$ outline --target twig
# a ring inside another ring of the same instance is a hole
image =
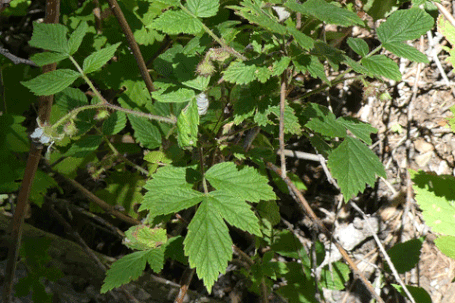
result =
[[[431,53],[431,55],[437,66],[440,72],[445,84],[448,86],[450,82],[446,74],[438,57],[436,49],[433,49]],[[431,31],[428,31],[427,34],[429,40],[431,41],[433,38]],[[418,82],[417,77],[416,78],[416,82]]]
[[[350,201],[351,206],[358,212],[360,213],[373,237],[380,250],[384,256],[384,257],[390,268],[397,282],[402,286],[404,291],[412,303],[415,303],[415,301],[411,294],[402,280],[399,275],[393,263],[387,253],[379,238],[370,223],[367,217],[363,211],[352,201]]]
[[[285,151],[284,132],[284,114],[286,103],[286,85],[287,81],[285,73],[283,73],[281,79],[280,102],[280,108],[279,131],[279,148],[280,152],[281,172],[281,177],[284,178],[286,177],[286,159],[284,149]]]
[[[23,64],[30,65],[36,67],[38,66],[32,61],[28,59],[26,59],[20,58],[10,53],[9,50],[6,49],[2,47],[0,47],[0,54],[4,56],[10,60],[16,65],[19,64]]]
[[[41,157],[41,152],[43,148],[41,145],[36,145],[32,143],[30,149],[28,158],[20,190],[18,196],[17,204],[11,224],[11,242],[9,247],[8,256],[3,287],[3,303],[9,303],[12,301],[12,289],[19,251],[25,214],[28,207],[28,201],[35,174]],[[60,10],[60,0],[46,0],[46,13],[44,23],[58,23]],[[49,96],[41,96],[40,101],[39,114],[40,120],[47,123],[50,116],[53,100],[53,95]],[[56,64],[43,66],[43,73],[49,72],[56,69]]]
[[[174,303],[183,303],[184,301],[185,296],[189,288],[189,286],[194,275],[195,269],[193,268],[194,269],[190,269],[189,274],[187,274],[181,286],[178,294],[175,300],[174,299]]]
[[[141,75],[145,83],[147,88],[150,93],[154,91],[153,83],[150,75],[148,71],[144,60],[139,47],[129,26],[121,10],[117,1],[115,0],[108,0],[109,5],[111,9],[116,17],[124,33],[138,65]]]
[[[325,234],[327,238],[333,238],[332,234],[324,225],[320,219],[315,214],[302,194],[288,177],[283,178],[294,198],[302,207],[305,212],[309,217],[313,223],[315,228],[321,231]],[[343,258],[348,264],[355,274],[363,283],[372,296],[380,303],[385,303],[382,299],[375,291],[373,287],[363,274],[358,268],[354,261],[351,259],[345,249],[334,239],[333,242],[339,251]],[[266,167],[281,176],[281,172],[279,168],[278,168],[270,162],[266,162]]]
[[[432,2],[450,23],[455,27],[455,19],[447,10],[444,6],[437,2],[434,1]]]

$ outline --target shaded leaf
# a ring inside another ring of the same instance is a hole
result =
[[[80,75],[79,73],[72,70],[66,69],[60,69],[58,70],[52,71],[38,76],[35,78],[28,81],[22,81],[21,83],[26,87],[30,89],[35,95],[40,96],[47,96],[52,95],[61,91],[73,83]]]
[[[100,50],[93,53],[84,60],[83,65],[83,69],[84,73],[88,74],[95,71],[99,69],[103,66],[110,60],[111,60],[120,44],[120,42],[113,45],[104,48]]]

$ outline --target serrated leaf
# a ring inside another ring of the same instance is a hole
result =
[[[307,127],[318,133],[319,133],[325,136],[336,137],[346,137],[346,132],[345,127],[338,121],[333,113],[327,108],[321,105],[313,103],[309,103],[307,107],[304,112],[304,116],[310,119],[305,125]]]
[[[128,118],[134,130],[134,136],[145,148],[152,149],[159,147],[161,144],[161,135],[159,129],[151,122],[145,118],[139,117],[129,114]]]
[[[293,58],[292,60],[296,69],[301,72],[304,73],[309,72],[312,77],[316,77],[319,78],[325,82],[329,84],[330,84],[330,82],[327,77],[325,73],[324,65],[322,64],[316,56],[308,55],[301,55],[296,58]]]
[[[83,66],[83,70],[85,74],[88,74],[95,71],[99,69],[103,66],[110,60],[111,60],[120,44],[120,42],[113,45],[104,48],[91,54],[91,55],[84,59]]]
[[[273,71],[272,76],[277,76],[282,74],[287,68],[288,67],[291,60],[291,58],[286,56],[283,56],[274,61],[272,67]]]
[[[259,222],[253,211],[251,210],[251,206],[246,203],[245,200],[240,199],[234,196],[229,192],[225,190],[217,190],[210,193],[211,203],[212,207],[215,207],[223,218],[225,220],[231,225],[255,235],[260,236],[262,235],[260,231]]]
[[[122,112],[118,111],[114,111],[103,123],[102,130],[103,134],[108,135],[114,135],[118,133],[125,128],[127,120],[126,118],[126,114]]]
[[[188,106],[181,111],[179,116],[177,120],[178,138],[178,143],[181,148],[192,147],[197,147],[198,138],[199,116],[197,102],[194,98],[188,105]]]
[[[455,237],[453,236],[441,236],[436,239],[435,240],[435,244],[441,252],[445,254],[447,256],[455,260]]]
[[[298,117],[295,114],[295,113],[294,109],[289,106],[285,106],[284,117],[284,132],[287,134],[293,134],[300,135],[302,132],[302,128],[299,123]],[[275,114],[278,119],[280,116],[280,111],[279,106],[273,106],[269,108],[269,112]]]
[[[68,112],[73,109],[84,105],[88,105],[88,100],[86,96],[81,90],[74,88],[69,87],[56,94],[55,99],[55,104],[56,104],[61,108],[63,112]]]
[[[274,237],[274,241],[272,245],[271,244],[271,249],[282,256],[298,259],[302,259],[307,256],[302,244],[296,236],[286,229],[277,233]]]
[[[223,72],[224,76],[223,75],[224,80],[232,83],[239,84],[246,84],[251,82],[255,79],[256,65],[247,65],[242,62],[237,61],[230,64],[227,69]]]
[[[437,22],[438,32],[442,34],[447,40],[451,45],[455,45],[455,28],[449,21],[445,19],[445,18],[442,14],[438,17]]]
[[[156,1],[170,6],[178,6],[180,3],[180,1],[178,0],[158,0]]]
[[[417,172],[410,170],[411,178],[414,183],[413,188],[416,195],[415,198],[419,206],[422,210],[422,214],[426,224],[431,227],[433,232],[439,233],[451,236],[455,236],[455,209],[454,203],[455,199],[455,192],[451,189],[455,188],[455,180],[453,176],[446,175],[438,176],[427,174],[423,172]]]
[[[422,53],[415,48],[402,42],[393,42],[391,43],[383,43],[383,47],[387,50],[391,52],[400,57],[406,58],[408,59],[416,62],[429,63],[429,61],[426,55]]]
[[[52,51],[57,52],[68,54],[68,43],[66,35],[67,35],[68,29],[64,26],[60,24],[52,24],[33,22],[33,32],[31,40],[29,42],[30,45],[34,47]]]
[[[85,135],[80,139],[72,144],[69,150],[65,153],[65,157],[74,157],[79,158],[84,157],[98,149],[102,141],[102,136],[98,135]]]
[[[370,57],[361,59],[361,62],[363,66],[367,68],[369,72],[373,74],[378,76],[382,76],[395,81],[401,81],[402,75],[397,64],[393,60],[389,58],[384,55],[375,55]]]
[[[173,35],[182,33],[191,34],[195,34],[199,33],[202,29],[202,25],[201,21],[193,17],[182,11],[166,11],[153,21],[152,26],[153,28],[161,31],[167,34]]]
[[[86,34],[88,29],[88,25],[86,21],[82,21],[72,34],[71,34],[69,39],[68,42],[69,55],[73,55],[79,48],[85,35]]]
[[[165,259],[164,258],[165,254],[165,250],[164,246],[157,248],[148,250],[147,258],[147,262],[152,270],[156,273],[160,273],[163,268]]]
[[[323,0],[310,0],[300,4],[295,1],[289,1],[285,3],[285,6],[293,11],[302,13],[307,16],[311,16],[329,24],[333,24],[347,27],[355,25],[362,25],[364,24],[361,18],[358,17],[357,14],[329,3]]]
[[[232,258],[232,241],[229,235],[229,230],[217,210],[213,205],[213,201],[206,197],[199,207],[196,213],[188,227],[188,233],[184,241],[185,249],[185,254],[189,259],[190,266],[196,269],[198,277],[202,279],[209,293],[210,293],[214,283],[218,278],[219,274],[225,273],[228,263]]]
[[[383,43],[402,42],[408,40],[413,40],[418,38],[432,28],[434,24],[433,18],[427,13],[425,11],[418,8],[413,8],[405,10],[398,10],[388,17],[386,21],[379,26],[377,30],[378,39]]]
[[[189,87],[197,90],[202,91],[206,90],[210,82],[211,77],[210,76],[208,77],[198,76],[197,78],[190,80],[182,82],[182,84]]]
[[[219,1],[217,0],[188,0],[187,3],[188,10],[198,17],[205,18],[215,16],[218,11],[219,7]]]
[[[353,50],[359,55],[363,57],[367,55],[369,52],[369,47],[367,43],[362,39],[349,37],[347,40],[347,43],[351,48]]]
[[[367,183],[368,184],[373,187],[376,180],[376,176],[386,177],[386,173],[382,164],[374,153],[359,140],[350,137],[346,137],[340,146],[333,150],[329,156],[327,164],[331,171],[334,178],[336,178],[342,194],[347,202],[352,196],[357,194],[365,189]]]
[[[147,226],[143,225],[137,225],[129,228],[125,233],[126,239],[124,240],[124,244],[131,249],[138,250],[147,250],[159,247],[167,242],[167,234],[165,229],[161,228],[151,228]]]
[[[281,221],[281,217],[279,212],[279,208],[276,202],[274,201],[260,201],[256,208],[259,213],[260,217],[267,219],[271,224],[272,226],[276,225]]]
[[[369,145],[372,144],[371,135],[373,133],[377,133],[377,129],[371,126],[370,124],[362,122],[356,119],[347,117],[341,117],[336,120],[339,122],[355,136]]]
[[[433,302],[430,295],[428,293],[424,288],[414,286],[406,285],[406,287],[411,294],[415,301],[419,303],[431,303]],[[402,286],[397,284],[392,284],[392,285],[402,296],[406,298],[408,297],[404,290]]]
[[[61,69],[49,72],[48,72],[28,81],[22,81],[21,84],[30,89],[35,95],[40,96],[47,96],[52,95],[61,91],[73,83],[80,75],[79,73],[72,70],[66,69]]]
[[[139,251],[127,255],[118,260],[112,264],[110,268],[106,273],[106,277],[99,293],[105,293],[115,288],[128,283],[131,281],[137,279],[141,275],[145,268],[147,261],[148,255],[148,251]]]
[[[39,66],[42,66],[58,62],[65,59],[69,57],[67,54],[63,53],[52,52],[46,51],[47,52],[38,53],[31,56],[30,59]]]
[[[414,268],[417,264],[419,262],[421,250],[423,242],[423,238],[418,239],[412,239],[405,242],[395,244],[394,246],[387,251],[387,253],[389,256],[398,273],[402,274]],[[386,265],[386,269],[389,273],[391,271],[387,263]]]
[[[306,50],[310,50],[314,45],[314,40],[308,36],[298,30],[295,27],[289,26],[288,25],[287,29],[289,32],[294,38],[299,46]]]
[[[343,62],[354,70],[354,71],[364,75],[370,75],[369,71],[366,68],[356,61],[345,55],[344,57],[344,61]]]
[[[206,172],[206,178],[215,189],[220,190],[225,190],[242,199],[252,202],[258,202],[261,200],[272,200],[276,198],[272,188],[268,183],[267,178],[259,174],[254,168],[246,166],[240,170],[238,170],[235,164],[231,162],[223,162],[225,163],[220,163],[213,166]]]
[[[176,103],[182,103],[187,102],[195,98],[195,94],[194,90],[185,88],[173,88],[171,89],[164,89],[152,92],[152,97],[158,101],[160,102],[167,103],[175,102]]]

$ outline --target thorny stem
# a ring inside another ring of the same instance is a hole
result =
[[[72,56],[69,56],[70,59],[77,69],[81,75],[82,77],[92,90],[99,99],[101,102],[106,103],[108,102],[102,97],[102,96],[97,89],[96,89],[91,81],[86,75],[82,69]]]

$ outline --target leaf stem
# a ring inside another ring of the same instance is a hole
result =
[[[81,76],[84,80],[89,86],[102,103],[106,103],[108,102],[102,97],[102,96],[97,89],[96,89],[91,81],[86,75],[80,66],[75,59],[71,56],[69,56],[69,58],[75,66],[81,75]]]

